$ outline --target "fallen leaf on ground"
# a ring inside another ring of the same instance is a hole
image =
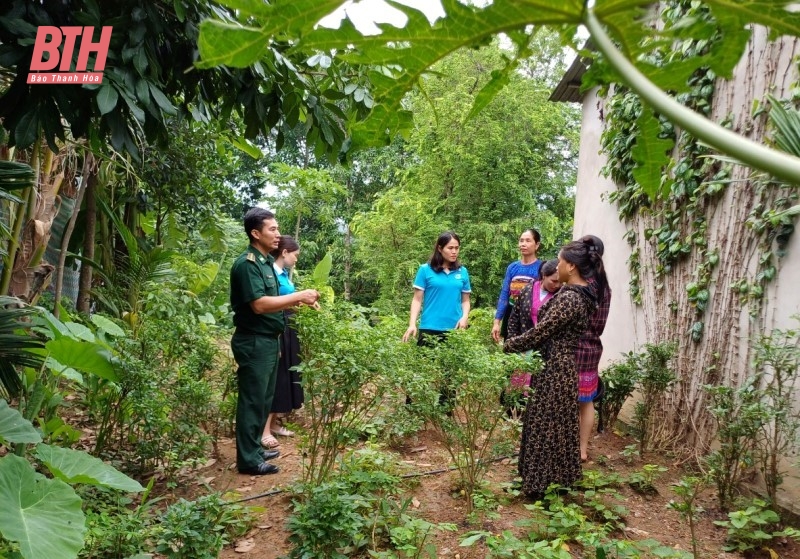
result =
[[[414,497],[411,502],[414,509],[419,508],[421,503],[420,502],[416,497]]]

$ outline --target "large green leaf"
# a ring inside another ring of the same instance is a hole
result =
[[[38,368],[43,360],[35,352],[43,346],[42,342],[28,333],[29,323],[24,322],[38,315],[35,308],[26,306],[18,307],[22,302],[16,298],[0,296],[0,394],[7,394],[13,397],[18,394],[22,387],[19,375],[18,367],[27,367]]]
[[[81,500],[70,486],[60,480],[47,478],[34,470],[26,459],[13,455],[7,455],[0,460],[0,533],[6,539],[19,544],[22,555],[27,559],[74,559],[83,546],[83,536],[85,529],[85,520],[81,508]]]
[[[35,181],[35,175],[33,170],[28,164],[14,161],[0,161],[0,190],[20,190],[32,186]]]
[[[633,176],[650,198],[655,198],[661,185],[664,167],[667,161],[668,153],[674,146],[674,140],[670,138],[658,138],[661,128],[659,122],[650,109],[643,109],[637,121],[639,132],[636,143],[630,152],[637,164],[633,171]]]
[[[316,286],[321,286],[327,283],[332,267],[332,257],[330,252],[327,252],[323,258],[315,267],[312,276],[312,280]]]
[[[208,68],[219,65],[235,67],[247,67],[259,60],[265,53],[272,37],[296,36],[310,31],[317,22],[343,4],[344,0],[278,0],[269,4],[255,0],[225,0],[223,3],[239,11],[241,15],[253,16],[263,23],[262,27],[245,26],[229,21],[206,20],[201,23],[198,43],[201,59],[196,65],[201,68]]]
[[[56,477],[70,484],[80,483],[117,489],[128,492],[140,492],[144,489],[139,483],[101,460],[81,451],[41,444],[36,447],[36,455]]]
[[[98,344],[75,340],[67,337],[62,337],[58,339],[48,341],[45,345],[46,352],[64,366],[71,367],[79,371],[91,373],[111,381],[117,381],[117,376],[112,361],[112,355],[107,349]]]
[[[100,314],[93,314],[91,317],[91,321],[102,331],[114,337],[125,337],[125,331],[118,325],[110,319]]]
[[[104,115],[110,112],[116,107],[119,96],[115,88],[109,83],[104,83],[102,87],[98,91],[96,98],[99,110],[101,115]]]
[[[204,20],[199,28],[201,32],[198,42],[201,59],[196,65],[201,68],[208,68],[221,65],[233,67],[245,67],[249,66],[259,59],[267,52],[268,42],[262,30],[243,26],[238,24],[213,20]]]
[[[5,400],[0,399],[0,439],[8,443],[38,443],[42,440],[38,432],[28,420],[24,419],[17,409],[11,408]]]

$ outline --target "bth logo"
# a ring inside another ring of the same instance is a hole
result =
[[[46,84],[61,83],[102,83],[103,74],[112,32],[112,26],[103,26],[98,43],[93,41],[94,27],[66,26],[61,27],[49,26],[38,27],[27,83],[32,84],[42,83]],[[75,72],[70,71],[77,38],[81,36],[80,47]],[[90,53],[96,53],[95,65],[92,72],[86,72]],[[49,72],[57,68],[58,72]],[[63,50],[59,50],[63,42]],[[45,54],[49,55],[45,61]]]

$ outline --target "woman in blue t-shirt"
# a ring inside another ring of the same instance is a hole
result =
[[[439,235],[428,263],[420,266],[413,284],[414,294],[411,305],[409,325],[403,336],[404,343],[417,335],[417,319],[420,318],[418,344],[423,345],[427,336],[442,338],[446,332],[455,329],[465,329],[468,323],[471,287],[468,271],[459,261],[460,239],[455,233],[448,231]]]
[[[299,372],[292,369],[300,364],[298,337],[293,324],[294,310],[284,310],[286,327],[280,338],[280,355],[272,404],[262,436],[262,446],[269,449],[279,446],[279,442],[276,436],[291,437],[295,434],[278,421],[279,414],[287,414],[303,406],[304,395]],[[279,296],[294,293],[296,289],[291,279],[291,272],[298,260],[300,249],[298,242],[292,236],[282,235],[277,248],[271,253],[275,259],[273,266],[279,286]]]
[[[495,342],[500,342],[501,336],[505,337],[504,324],[507,320],[516,298],[524,287],[538,278],[541,262],[537,256],[541,238],[539,232],[532,227],[522,232],[519,238],[518,247],[520,254],[520,259],[508,265],[503,282],[491,334]]]

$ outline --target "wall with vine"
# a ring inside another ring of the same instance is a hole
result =
[[[628,294],[637,307],[631,328],[638,333],[636,344],[674,340],[679,344],[677,363],[680,380],[662,402],[660,443],[683,442],[704,452],[715,433],[703,384],[739,384],[747,377],[752,338],[774,327],[794,325],[791,315],[800,311],[800,290],[786,288],[800,281],[800,250],[787,257],[794,227],[792,219],[778,214],[798,201],[797,188],[754,174],[751,170],[714,157],[706,147],[665,120],[659,120],[660,136],[675,143],[670,164],[664,170],[660,194],[652,201],[634,179],[631,146],[635,144],[641,105],[636,97],[623,88],[610,89],[597,107],[604,126],[599,143],[606,162],[602,172],[617,185],[603,198],[614,207],[626,229],[624,240],[607,239],[628,244],[627,274],[624,282],[620,263],[610,263],[617,301]],[[769,41],[765,30],[755,29],[746,53],[729,81],[720,79],[710,70],[697,71],[690,79],[690,91],[679,98],[681,102],[751,138],[769,137],[767,94],[792,105],[800,94],[795,57],[800,50],[797,40]],[[684,25],[691,18],[710,17],[699,2],[663,2],[659,25]],[[714,42],[714,36],[704,40],[686,42],[664,52],[653,52],[651,60],[700,55]],[[577,203],[576,223],[592,223],[579,213],[591,205]],[[606,343],[606,359],[633,347],[610,347]],[[595,168],[603,164],[595,158]]]

